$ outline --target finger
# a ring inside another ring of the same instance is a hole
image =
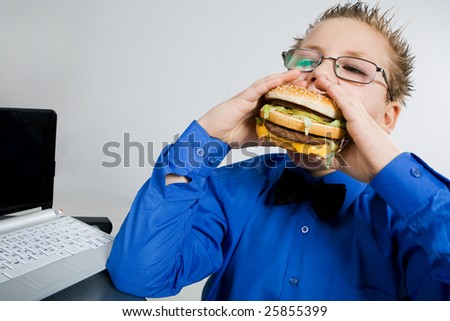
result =
[[[243,99],[252,102],[256,102],[257,100],[271,89],[276,87],[284,83],[292,81],[300,76],[301,71],[297,69],[293,69],[279,74],[275,74],[262,79],[256,82],[250,87],[241,94]]]
[[[324,78],[316,80],[319,82],[321,88],[323,88],[341,110],[347,122],[363,117],[368,117],[367,113],[360,101],[358,100],[352,95],[343,87]]]
[[[327,84],[326,91],[328,95],[332,98],[339,107],[342,106],[345,110],[345,108],[352,99],[350,95],[340,86],[336,84],[332,83],[328,83],[330,84]]]

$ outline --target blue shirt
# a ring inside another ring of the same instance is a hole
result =
[[[185,286],[209,277],[203,292],[203,300],[448,300],[450,296],[450,206],[449,181],[435,172],[416,156],[404,152],[390,163],[367,185],[337,171],[323,177],[326,183],[345,183],[347,188],[346,200],[337,217],[330,222],[321,222],[313,211],[309,202],[284,205],[273,205],[273,188],[284,168],[294,166],[285,154],[267,154],[227,166],[217,167],[229,151],[229,147],[221,141],[212,138],[194,121],[176,143],[163,150],[150,178],[139,191],[129,213],[115,239],[107,265],[114,283],[120,290],[141,296],[158,297],[175,295]],[[165,176],[170,173],[186,176],[191,182],[165,185]],[[300,174],[312,180],[307,171],[295,167]]]

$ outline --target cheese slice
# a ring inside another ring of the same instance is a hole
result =
[[[257,136],[261,138],[266,136],[270,134],[266,127],[262,124],[257,124],[256,127]]]

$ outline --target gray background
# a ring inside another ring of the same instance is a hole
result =
[[[55,206],[72,215],[107,215],[113,220],[116,232],[139,188],[150,175],[154,160],[164,144],[172,141],[190,122],[217,104],[239,92],[258,79],[283,70],[280,52],[293,45],[293,37],[301,35],[318,14],[337,1],[262,0],[166,0],[162,1],[126,0],[101,1],[97,0],[0,0],[0,106],[53,108],[58,114],[57,168],[55,186]],[[416,90],[408,101],[393,136],[402,149],[415,152],[441,173],[450,177],[448,130],[450,115],[450,104],[446,95],[450,93],[449,35],[450,23],[450,2],[443,0],[413,1],[380,0],[380,6],[385,9],[397,6],[396,26],[408,24],[405,34],[417,58],[414,80]],[[201,283],[186,289],[174,299],[198,299]],[[226,161],[235,161],[248,156],[235,150]],[[114,155],[104,153],[105,144]],[[258,154],[262,150],[250,150]]]

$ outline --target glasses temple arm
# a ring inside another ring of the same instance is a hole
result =
[[[381,72],[384,79],[386,83],[390,101],[393,101],[393,99],[389,84],[385,70],[381,68],[379,68],[380,73]]]

